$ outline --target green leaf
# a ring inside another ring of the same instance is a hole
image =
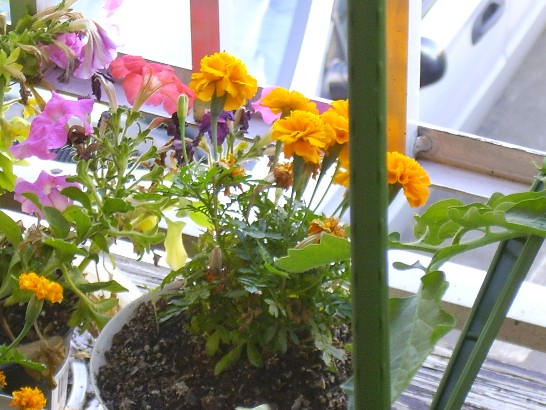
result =
[[[13,246],[17,246],[21,242],[23,238],[22,236],[21,229],[15,221],[5,213],[0,210],[0,231]]]
[[[206,354],[210,357],[214,356],[218,351],[219,350],[220,338],[220,331],[216,330],[208,337],[206,341],[205,348]]]
[[[117,306],[119,302],[117,298],[112,297],[112,298],[103,299],[97,302],[94,302],[92,306],[93,310],[100,313],[104,313],[108,312]]]
[[[248,342],[246,347],[247,353],[247,357],[249,361],[252,365],[256,367],[261,368],[263,367],[263,359],[261,354],[254,343],[252,343]]]
[[[63,213],[63,214],[67,220],[75,225],[77,234],[79,238],[83,238],[89,231],[92,225],[91,219],[87,213],[80,207],[76,206],[69,206]]]
[[[32,361],[27,359],[23,353],[15,349],[11,349],[6,345],[0,345],[0,364],[16,363],[24,366],[30,369],[40,371],[44,371],[46,367],[44,364]]]
[[[447,283],[443,273],[439,271],[434,271],[422,277],[422,282],[420,290],[416,295],[404,299],[390,298],[390,336],[391,376],[391,394],[393,403],[407,386],[426,358],[432,351],[437,341],[455,326],[455,318],[441,308],[441,299],[447,287]]]
[[[80,284],[76,286],[84,293],[89,293],[101,290],[110,292],[115,293],[119,293],[129,291],[120,284],[114,280],[109,281],[97,282],[92,282]]]
[[[276,266],[290,273],[298,273],[305,272],[314,268],[332,263],[349,260],[351,255],[351,248],[350,243],[347,239],[338,237],[327,233],[323,233],[319,244],[311,244],[299,249],[292,249],[288,250],[288,256],[280,258],[275,262]]]
[[[63,215],[58,209],[51,207],[47,206],[43,208],[44,216],[48,223],[51,229],[57,238],[66,238],[70,232],[71,227],[69,223]]]
[[[131,208],[129,202],[119,198],[108,198],[104,201],[103,210],[106,215],[110,215],[119,212],[123,212],[121,213],[128,212]]]
[[[13,163],[12,159],[8,157],[5,153],[0,153],[0,188],[3,188],[0,192],[4,191],[13,191],[15,183],[16,177],[13,171]]]
[[[44,243],[55,248],[61,253],[71,255],[81,255],[85,256],[88,254],[86,250],[77,246],[76,244],[66,241],[62,239],[50,238],[45,238]]]
[[[106,239],[103,235],[97,234],[92,237],[92,241],[94,245],[98,247],[101,251],[108,253],[109,251],[109,247],[108,243]]]
[[[239,360],[244,344],[240,344],[237,346],[221,358],[218,362],[215,367],[214,374],[218,375],[232,366]]]
[[[84,193],[80,188],[73,186],[68,186],[70,187],[63,188],[60,193],[73,200],[74,201],[79,202],[82,206],[88,210],[92,208],[91,202],[89,196]]]
[[[193,209],[188,212],[188,215],[192,221],[196,223],[197,225],[202,227],[206,229],[213,229],[214,226],[207,214],[198,210],[203,207],[204,207],[203,203],[199,202],[195,202],[191,205]],[[197,210],[192,210],[196,208]]]
[[[455,235],[459,228],[457,224],[452,221],[448,214],[451,208],[464,205],[463,202],[457,199],[446,199],[435,203],[428,207],[426,211],[421,216],[415,216],[416,223],[414,227],[414,233],[415,237],[423,240],[430,244],[437,245],[443,243],[446,239]]]

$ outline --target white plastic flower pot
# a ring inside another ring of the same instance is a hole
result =
[[[150,300],[151,296],[150,293],[146,293],[131,302],[121,309],[107,324],[101,331],[94,344],[90,360],[89,368],[91,383],[95,393],[96,398],[100,404],[106,409],[108,408],[104,403],[102,399],[100,390],[97,383],[97,380],[100,369],[107,361],[105,354],[110,350],[113,338],[132,317],[139,305]]]

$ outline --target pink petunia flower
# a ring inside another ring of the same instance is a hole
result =
[[[84,128],[85,135],[89,135],[94,131],[87,119],[87,115],[91,113],[94,101],[92,99],[70,100],[66,100],[53,91],[52,97],[46,104],[44,110],[32,121],[28,138],[19,144],[10,147],[10,150],[17,160],[35,156],[42,159],[55,159],[55,155],[49,150],[63,147],[67,141],[67,122],[74,117],[78,118],[81,122]]]
[[[61,45],[65,44],[64,50],[68,49],[72,54],[72,58],[79,62],[82,60],[83,56],[82,49],[84,45],[81,39],[81,35],[78,33],[71,32],[57,35],[53,43],[43,46],[43,49],[47,54],[52,62],[62,69],[66,69],[69,65],[69,58],[66,51],[64,51]]]
[[[108,17],[112,16],[115,12],[121,5],[123,2],[123,0],[106,0],[104,5],[103,8],[108,11],[107,12],[107,17]]]
[[[42,170],[34,184],[18,177],[14,190],[14,199],[21,203],[21,210],[26,213],[43,216],[41,210],[34,205],[34,203],[23,195],[25,193],[31,193],[37,195],[40,203],[44,206],[53,207],[62,212],[73,202],[70,199],[59,192],[69,186],[80,186],[76,183],[67,182],[65,176],[53,176]]]
[[[117,46],[104,29],[98,24],[89,20],[87,27],[86,41],[82,51],[83,55],[79,65],[74,72],[75,77],[83,79],[88,79],[98,70],[107,68],[117,55]]]
[[[115,59],[110,65],[110,73],[115,80],[123,80],[123,86],[127,100],[131,105],[142,103],[155,106],[162,105],[166,112],[172,115],[177,109],[177,105],[178,97],[182,94],[189,96],[189,107],[192,107],[195,94],[191,89],[180,81],[170,66],[157,63],[150,63],[138,56],[126,55]]]

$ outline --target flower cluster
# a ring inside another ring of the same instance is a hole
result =
[[[68,112],[74,108],[68,103],[63,107],[56,106],[50,107],[50,115],[30,125],[28,117],[43,109],[46,101],[36,92],[36,86],[43,86],[46,75],[56,68],[61,81],[67,82],[72,77],[88,79],[109,65],[117,55],[116,46],[103,28],[95,22],[70,9],[75,0],[67,0],[54,7],[47,8],[33,16],[24,16],[9,33],[1,33],[0,50],[0,111],[4,115],[0,116],[0,192],[12,191],[15,180],[13,169],[12,155],[9,150],[14,142],[26,139],[31,130],[34,136],[31,140],[34,148],[41,149],[37,155],[44,157],[48,156],[46,148],[59,148],[64,125],[69,117],[73,115],[82,117],[81,111],[76,110],[67,117]],[[4,116],[7,110],[18,105],[24,108],[24,116]],[[54,121],[56,128],[51,136],[46,137],[45,121]],[[13,149],[13,154],[19,158],[25,155],[28,145]],[[6,100],[12,91],[18,90],[20,98]],[[87,126],[84,131],[89,133],[91,129]]]
[[[0,342],[0,363],[22,364],[50,378],[57,363],[42,364],[27,360],[16,348],[20,344],[39,339],[38,349],[52,349],[48,341],[72,328],[100,330],[115,311],[118,301],[116,294],[127,290],[113,279],[105,261],[116,263],[109,253],[112,245],[122,240],[132,244],[136,255],[141,256],[166,238],[159,225],[170,200],[154,193],[179,160],[180,140],[175,138],[162,148],[152,144],[151,131],[164,123],[174,123],[172,118],[146,125],[139,110],[143,104],[162,104],[170,116],[176,109],[179,96],[183,94],[188,107],[193,103],[193,92],[176,78],[170,66],[140,64],[135,57],[128,64],[126,58],[116,59],[116,45],[101,26],[70,9],[75,0],[67,0],[34,15],[23,17],[10,33],[1,33],[0,56],[0,113],[0,191],[12,194],[20,204],[18,211],[29,214],[27,218],[7,210],[0,210],[0,308],[6,317],[9,311],[23,309],[22,316],[17,324],[2,319],[2,332],[6,335]],[[47,77],[56,74],[62,82],[74,77],[88,80],[93,97],[74,99],[52,89]],[[21,176],[16,178],[14,165],[30,161],[55,159],[60,153],[73,159],[63,174],[50,173],[43,169],[32,179],[29,167],[21,167]],[[128,100],[135,103],[132,107],[119,107],[109,79],[116,72],[123,77]],[[42,408],[44,404],[31,388],[14,396],[14,405],[24,409]],[[94,119],[102,91],[106,91],[109,105]],[[52,309],[65,313],[60,320],[51,315]],[[55,327],[48,324],[49,316],[55,319]],[[119,74],[122,66],[128,70]]]
[[[348,176],[349,166],[349,102],[345,100],[334,101],[321,112],[317,104],[296,91],[275,87],[263,89],[259,98],[255,79],[249,74],[241,60],[222,52],[203,58],[200,71],[193,74],[190,84],[197,98],[209,104],[210,109],[203,117],[198,138],[190,142],[193,147],[187,161],[174,175],[170,185],[164,188],[164,195],[178,198],[177,215],[197,225],[203,232],[196,247],[187,251],[191,257],[182,261],[165,280],[164,285],[180,277],[186,284],[175,293],[169,292],[170,304],[160,318],[164,323],[182,317],[193,332],[202,336],[208,353],[218,357],[216,372],[220,373],[244,357],[255,366],[261,366],[271,356],[285,353],[291,345],[310,344],[321,351],[326,364],[333,366],[336,360],[343,360],[347,353],[333,342],[333,332],[337,326],[350,322],[350,292],[349,233],[342,221],[349,204]],[[430,183],[425,172],[408,157],[393,153],[399,159],[396,163],[389,161],[389,175],[396,174],[397,179],[389,178],[389,183],[403,188],[412,207],[425,204]],[[261,117],[270,127],[263,135],[251,136],[246,119]],[[333,212],[326,216],[322,210],[334,190]],[[248,102],[255,98],[251,108]]]
[[[69,9],[74,0],[67,1],[22,20],[0,45],[0,88],[5,95],[18,85],[19,97],[2,103],[0,158],[0,190],[13,193],[21,211],[33,215],[32,223],[24,224],[0,210],[0,308],[26,303],[25,325],[9,345],[0,345],[0,361],[36,366],[13,351],[33,326],[39,329],[41,312],[52,305],[66,307],[70,314],[69,327],[103,327],[117,303],[115,294],[125,289],[109,277],[91,283],[86,274],[102,259],[112,259],[111,247],[121,240],[131,243],[138,258],[161,244],[171,271],[162,285],[181,279],[182,286],[168,293],[168,307],[159,313],[162,326],[180,319],[191,332],[202,337],[208,355],[215,356],[217,374],[245,359],[256,367],[294,347],[313,346],[331,368],[347,357],[347,347],[334,341],[335,330],[351,322],[350,231],[346,225],[350,194],[350,159],[349,100],[332,101],[326,108],[295,91],[273,86],[259,91],[257,83],[240,60],[224,51],[206,56],[188,86],[179,81],[173,68],[129,55],[116,58],[115,45],[102,27]],[[464,250],[530,231],[530,223],[521,223],[521,211],[536,212],[526,197],[494,197],[489,203],[468,206],[452,200],[435,204],[417,219],[415,243],[402,243],[394,233],[389,239],[392,248],[424,250],[436,254],[426,274],[435,274],[443,261]],[[430,178],[415,160],[397,152],[388,152],[386,173],[392,192],[402,191],[411,207],[422,207],[429,197]],[[73,158],[73,171],[58,176],[42,170],[34,181],[14,177],[13,162],[34,158],[53,160],[60,150]],[[92,79],[92,97],[73,99],[48,88],[43,76],[54,70],[64,82],[73,77]],[[404,358],[415,370],[437,336],[450,328],[436,298],[426,306],[438,313],[416,355]],[[196,99],[208,106],[194,138],[186,136],[187,116]],[[401,334],[419,322],[418,311],[414,323],[402,323],[400,303],[392,302],[393,334]],[[31,407],[44,404],[30,388],[13,397],[15,405]],[[424,291],[416,296],[418,302],[445,289],[445,280],[423,281]],[[186,250],[181,237],[190,223],[202,234]],[[141,114],[146,105],[161,107],[167,115],[150,120]],[[485,236],[463,247],[458,246],[469,229],[481,230]],[[112,82],[120,82],[129,106],[118,103]],[[252,135],[252,122],[262,121],[270,127],[260,135]],[[157,144],[152,136],[159,128],[170,136],[166,143]],[[400,392],[411,373],[408,368],[393,391]],[[405,345],[392,355],[398,357],[415,347]],[[491,221],[508,231],[490,230]],[[6,114],[18,105],[21,115]],[[104,90],[108,105],[98,103]],[[454,246],[443,247],[450,238]]]
[[[46,400],[43,393],[37,388],[27,387],[22,387],[22,388],[13,392],[13,399],[9,405],[11,407],[15,407],[17,406],[19,410],[42,410],[46,405]]]
[[[47,299],[52,303],[57,303],[62,301],[63,297],[63,288],[59,283],[51,281],[46,278],[38,276],[35,272],[24,273],[19,276],[19,288],[22,290],[27,290],[32,291],[38,300]]]

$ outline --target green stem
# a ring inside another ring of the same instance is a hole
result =
[[[225,96],[221,97],[214,96],[211,101],[211,107],[210,111],[211,117],[211,131],[212,153],[212,158],[213,162],[218,162],[218,120],[221,113],[223,109],[225,101]]]

